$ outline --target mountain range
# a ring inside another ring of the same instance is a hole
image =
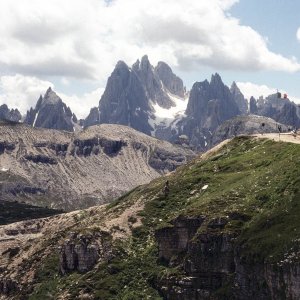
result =
[[[156,66],[152,66],[146,54],[141,60],[137,60],[132,66],[128,66],[124,61],[119,61],[107,81],[106,87],[97,107],[92,108],[85,120],[79,120],[71,110],[51,88],[47,90],[44,96],[40,96],[35,107],[27,111],[24,122],[34,127],[63,130],[73,132],[98,124],[118,124],[131,127],[150,136],[169,141],[173,143],[182,142],[182,136],[187,145],[198,151],[204,151],[212,147],[216,139],[214,136],[218,129],[226,121],[238,116],[248,115],[248,119],[255,115],[271,118],[278,123],[284,124],[291,128],[300,126],[300,108],[288,99],[279,99],[276,93],[265,98],[256,99],[252,97],[249,101],[245,98],[235,82],[229,87],[224,84],[219,74],[212,74],[210,81],[195,82],[190,91],[187,91],[182,80],[178,77],[166,63],[160,61]],[[11,110],[3,104],[0,108],[0,118],[17,122],[21,120],[21,115],[18,110]],[[236,131],[242,132],[241,128]]]

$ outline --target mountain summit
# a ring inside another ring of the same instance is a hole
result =
[[[74,126],[77,121],[76,117],[71,110],[51,88],[49,87],[44,96],[40,96],[34,109],[32,108],[28,111],[24,122],[34,127],[40,127],[44,128],[71,131],[75,130]]]
[[[93,108],[85,121],[85,127],[97,124],[108,123],[113,123],[126,125],[150,135],[154,132],[155,114],[157,110],[162,109],[167,110],[177,106],[174,97],[183,98],[185,94],[185,90],[182,80],[174,74],[169,66],[165,63],[161,62],[154,68],[150,63],[148,56],[144,55],[141,60],[137,60],[131,68],[123,61],[119,61],[111,75],[108,79],[105,91],[100,100],[98,108]]]

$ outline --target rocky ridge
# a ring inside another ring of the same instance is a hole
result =
[[[19,201],[24,201],[30,204],[70,210],[94,205],[106,202],[139,185],[147,182],[161,175],[174,170],[194,156],[192,151],[149,137],[130,128],[118,125],[101,125],[90,127],[82,132],[74,133],[30,127],[22,124],[1,124],[0,129],[0,178],[1,196],[2,200]]]

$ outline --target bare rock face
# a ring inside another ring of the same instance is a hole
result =
[[[6,151],[8,151],[9,152],[14,150],[16,146],[15,143],[11,143],[6,141],[1,141],[0,144],[0,154],[2,154]]]
[[[85,120],[83,120],[82,125],[86,127],[91,126],[98,124],[100,124],[100,118],[99,107],[92,107],[89,114]]]
[[[185,88],[181,79],[173,73],[172,69],[165,63],[163,62],[158,62],[157,66],[155,67],[155,71],[158,75],[164,85],[171,93],[180,97],[184,97],[185,95]]]
[[[63,245],[59,249],[59,269],[61,274],[64,275],[68,273],[68,272],[77,271],[81,273],[84,273],[92,269],[97,262],[100,261],[102,262],[108,260],[111,254],[110,249],[110,241],[109,234],[105,232],[99,232],[92,236],[78,235],[75,233],[71,235],[69,240],[65,241]]]
[[[0,126],[0,176],[1,180],[0,187],[1,199],[20,202],[24,201],[28,204],[59,209],[70,210],[92,206],[110,201],[138,185],[146,183],[159,176],[168,172],[185,163],[194,156],[193,152],[178,146],[174,146],[167,142],[157,140],[127,127],[116,125],[100,125],[88,128],[81,132],[73,133],[44,129],[37,129],[21,124],[11,125]]]
[[[248,104],[247,99],[245,99],[244,95],[243,95],[238,87],[234,81],[231,86],[230,90],[239,109],[241,113],[242,114],[246,114],[248,111]]]
[[[203,151],[210,148],[210,141],[213,133],[219,125],[220,125],[225,121],[240,114],[241,113],[232,93],[228,87],[223,83],[219,73],[211,76],[211,81],[196,82],[191,90],[187,108],[185,112],[186,117],[183,118],[176,123],[177,131],[176,136],[185,135],[188,137],[189,145],[199,150]]]
[[[258,111],[257,106],[256,100],[253,96],[252,98],[251,96],[249,106],[249,110],[250,114],[257,114]]]
[[[151,127],[148,123],[148,112],[152,110],[147,100],[146,92],[136,72],[131,71],[125,63],[120,61],[109,78],[107,84],[105,91],[99,103],[100,119],[100,123],[119,124],[126,125],[150,135],[151,131]],[[85,123],[86,128],[91,123]],[[88,116],[87,121],[93,117]]]
[[[193,218],[182,217],[173,221],[174,226],[157,230],[155,234],[159,249],[159,258],[172,267],[183,265],[185,275],[178,277],[171,276],[165,277],[158,282],[157,286],[164,298],[177,300],[188,299],[192,300],[203,299],[225,299],[214,292],[226,286],[231,288],[232,299],[243,299],[247,300],[256,299],[300,299],[300,287],[299,280],[300,268],[299,263],[294,264],[287,259],[280,264],[273,265],[269,263],[252,264],[242,259],[241,248],[236,244],[237,233],[223,232],[222,230],[230,218],[237,219],[233,214],[228,218],[217,218],[209,222],[205,221],[205,216]]]
[[[85,120],[84,126],[87,127],[92,125],[105,123],[126,125],[149,135],[153,130],[149,122],[154,112],[153,105],[157,104],[162,108],[169,109],[175,105],[171,95],[180,97],[184,97],[185,93],[182,80],[173,73],[171,69],[167,64],[160,62],[155,68],[151,65],[146,55],[142,57],[141,61],[137,60],[130,69],[123,61],[119,61],[111,75],[108,79],[104,93],[101,98],[99,103],[99,107],[91,109],[89,116]]]
[[[142,57],[141,63],[139,60],[134,64],[132,68],[139,78],[144,88],[147,97],[147,101],[151,100],[152,102],[157,103],[164,108],[169,108],[174,105],[172,101],[163,88],[165,87],[162,80],[161,80],[159,75],[150,63],[148,58],[146,55]],[[172,73],[167,74],[171,75]],[[165,80],[166,83],[166,77]]]
[[[184,251],[187,251],[188,244],[189,240],[193,237],[204,220],[201,217],[197,218],[185,218],[179,217],[173,221],[173,227],[168,227],[157,230],[155,233],[156,238],[158,242],[159,248],[159,259],[169,262],[174,255],[177,255]]]
[[[206,81],[199,83],[195,83],[191,91],[189,101],[186,112],[187,116],[195,119],[202,128],[214,129],[226,120],[240,114],[238,107],[234,100],[232,95],[228,87],[224,85],[221,78],[218,74],[213,75],[210,82]]]
[[[24,123],[31,125],[33,127],[39,127],[43,128],[64,130],[74,132],[74,125],[77,121],[76,116],[72,112],[70,108],[66,106],[53,90],[49,88],[44,96],[45,97],[40,96],[35,108],[31,108],[27,113]]]

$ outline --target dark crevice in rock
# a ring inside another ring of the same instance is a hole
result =
[[[2,143],[0,140],[0,155],[4,153],[6,151],[13,151],[16,147],[15,143],[10,143],[6,141],[2,141]]]
[[[45,155],[38,154],[38,155],[29,154],[24,156],[26,160],[33,161],[31,162],[38,163],[54,165],[58,163],[56,159],[51,157],[49,157]]]

